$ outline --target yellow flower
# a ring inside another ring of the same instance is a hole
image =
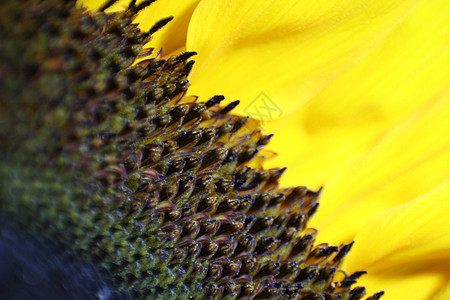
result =
[[[450,275],[450,219],[449,184],[450,136],[450,78],[447,70],[450,63],[450,2],[445,0],[402,1],[383,0],[373,1],[350,0],[302,1],[165,1],[159,0],[137,18],[144,30],[163,17],[172,15],[176,18],[150,43],[152,47],[161,48],[164,56],[186,50],[199,52],[191,78],[191,93],[206,99],[217,93],[224,94],[229,100],[242,99],[241,112],[255,117],[266,112],[264,125],[267,132],[276,132],[270,148],[279,155],[265,164],[269,167],[282,164],[289,167],[284,180],[285,185],[304,184],[312,188],[324,186],[320,208],[311,225],[319,229],[319,240],[337,244],[355,239],[355,245],[346,262],[346,269],[350,272],[361,268],[370,272],[359,282],[369,288],[369,294],[382,289],[386,291],[385,299],[429,299],[436,296],[446,300],[450,295],[448,283]],[[95,0],[83,2],[90,8],[98,5]],[[274,109],[273,115],[263,109]],[[120,2],[112,9],[120,9]]]

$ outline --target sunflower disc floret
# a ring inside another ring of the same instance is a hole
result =
[[[77,7],[73,1],[20,1],[3,1],[0,7],[1,103],[0,117],[1,163],[1,214],[3,219],[24,231],[37,235],[42,242],[57,241],[63,245],[66,253],[90,262],[121,291],[127,291],[133,298],[187,299],[218,298],[285,299],[362,299],[365,288],[352,286],[363,272],[346,275],[339,267],[352,244],[337,247],[324,244],[314,245],[316,231],[307,227],[307,222],[317,209],[319,193],[303,187],[279,188],[277,184],[285,169],[262,169],[257,162],[263,158],[258,152],[269,142],[271,135],[264,135],[253,120],[230,113],[239,101],[221,107],[224,96],[218,95],[204,102],[186,94],[189,86],[188,76],[193,66],[192,51],[163,60],[154,49],[145,47],[154,33],[171,19],[163,19],[147,32],[141,31],[133,21],[137,13],[152,2],[130,3],[126,11],[115,13],[104,13],[111,1],[95,12]],[[378,299],[382,292],[366,299]]]

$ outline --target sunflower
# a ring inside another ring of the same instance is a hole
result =
[[[450,113],[449,76],[446,68],[450,63],[450,24],[447,19],[450,9],[449,1],[184,1],[182,5],[171,1],[155,3],[156,9],[144,11],[137,20],[145,29],[163,15],[173,15],[176,19],[153,43],[167,55],[188,49],[199,52],[191,79],[191,93],[206,97],[219,92],[230,98],[239,98],[243,103],[239,112],[258,118],[263,110],[264,130],[277,133],[269,147],[278,154],[267,166],[288,165],[282,184],[290,185],[300,182],[310,187],[324,187],[321,197],[321,207],[311,223],[319,232],[318,240],[336,243],[355,241],[354,249],[347,259],[345,267],[352,271],[362,267],[370,273],[360,280],[373,292],[381,286],[386,290],[385,299],[428,299],[438,294],[444,300],[448,295],[450,235],[448,227],[450,211],[448,206],[450,145]],[[96,1],[86,1],[88,6]]]
[[[446,19],[450,6],[446,1],[350,1],[343,1],[223,1],[160,1],[140,13],[135,21],[140,23],[140,28],[147,31],[164,16],[175,16],[173,20],[150,41],[150,46],[162,50],[160,56],[167,57],[187,51],[197,51],[196,65],[191,72],[189,93],[207,100],[219,92],[228,99],[242,99],[235,112],[262,119],[260,125],[268,132],[276,132],[263,161],[259,163],[268,168],[281,164],[289,167],[281,182],[286,187],[299,182],[313,188],[324,187],[321,196],[321,206],[311,225],[319,230],[318,241],[339,244],[356,241],[351,253],[347,256],[344,269],[350,273],[363,269],[370,273],[359,280],[372,294],[382,289],[386,291],[385,299],[427,299],[437,295],[443,299],[448,296],[450,232],[447,228],[450,219],[448,168],[449,154],[449,77],[442,69],[450,63],[449,25]],[[98,1],[87,1],[83,3],[93,10],[99,5]],[[118,2],[110,11],[123,9]]]

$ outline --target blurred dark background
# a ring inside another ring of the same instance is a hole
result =
[[[36,237],[32,236],[3,223],[0,227],[0,299],[7,300],[48,299],[130,299],[129,295],[118,292],[111,287],[111,283],[100,274],[91,263],[67,256],[63,246],[52,243],[43,242]]]

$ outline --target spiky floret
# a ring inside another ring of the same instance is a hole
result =
[[[126,290],[137,298],[245,298],[360,299],[366,294],[363,287],[351,287],[364,272],[347,275],[338,268],[352,244],[336,247],[323,244],[314,246],[315,230],[306,228],[308,220],[318,207],[318,193],[303,187],[280,189],[277,182],[285,169],[262,170],[253,161],[263,159],[258,153],[272,135],[263,135],[251,119],[230,114],[237,102],[221,107],[222,95],[203,102],[185,94],[189,84],[187,77],[192,68],[191,53],[187,52],[166,60],[144,46],[169,19],[163,19],[147,32],[142,32],[133,21],[135,15],[153,1],[131,2],[126,12],[104,13],[101,9],[92,13],[77,7],[73,1],[29,0],[24,2],[5,1],[0,5],[1,105],[0,115],[1,161],[1,216],[24,230],[40,235],[43,240],[57,240],[64,244],[67,252],[91,262],[121,290]],[[379,299],[380,293],[367,299]]]

